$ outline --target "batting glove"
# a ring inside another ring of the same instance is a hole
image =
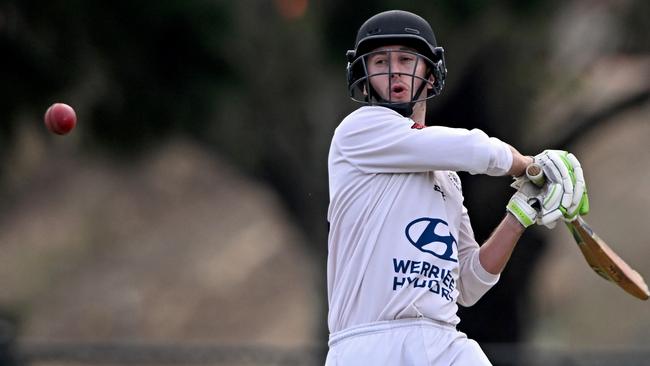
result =
[[[539,214],[537,218],[537,223],[550,229],[554,228],[559,219],[563,218],[562,198],[565,196],[562,184],[548,182],[543,185],[537,198],[539,205]]]
[[[534,223],[548,227],[550,229],[554,228],[558,220],[564,217],[560,209],[563,192],[562,184],[546,182],[542,187],[537,186],[524,176],[515,179],[511,186],[517,189],[507,206],[507,210],[517,218],[524,227],[528,227]]]
[[[546,198],[554,200],[547,205],[548,206],[555,203],[555,195],[561,190],[561,195],[559,209],[563,218],[567,221],[573,221],[580,215],[586,215],[589,211],[589,205],[583,171],[579,162],[573,154],[560,150],[546,150],[534,157],[534,161],[541,166],[549,188],[546,194]],[[557,185],[561,186],[558,188],[552,188]]]
[[[538,210],[533,206],[538,204],[539,197],[541,189],[526,179],[524,178],[517,178],[515,182],[511,185],[518,190],[511,198],[505,209],[509,212],[526,228],[535,223],[539,215]]]

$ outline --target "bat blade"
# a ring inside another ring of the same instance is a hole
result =
[[[642,276],[622,259],[599,237],[594,232],[581,216],[567,225],[587,262],[594,271],[605,279],[614,283],[630,294],[642,300],[647,300],[650,296],[649,289]]]

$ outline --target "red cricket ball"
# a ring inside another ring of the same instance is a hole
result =
[[[48,129],[55,134],[64,135],[71,131],[76,126],[76,114],[73,108],[66,104],[62,103],[53,103],[47,110],[44,117],[45,124]]]

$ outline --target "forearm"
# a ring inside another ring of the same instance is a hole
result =
[[[481,264],[486,271],[493,274],[501,273],[505,267],[518,241],[525,229],[514,216],[508,213],[487,240],[481,247],[479,253],[479,259]]]

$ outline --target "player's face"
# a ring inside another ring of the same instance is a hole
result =
[[[409,102],[415,99],[419,99],[419,96],[414,95],[424,81],[427,65],[423,58],[419,57],[414,49],[398,45],[378,47],[368,57],[367,62],[368,74],[370,77],[370,82],[375,91],[385,100],[392,102]],[[427,89],[432,88],[433,78],[432,75],[428,81]],[[421,93],[426,93],[424,89]]]

